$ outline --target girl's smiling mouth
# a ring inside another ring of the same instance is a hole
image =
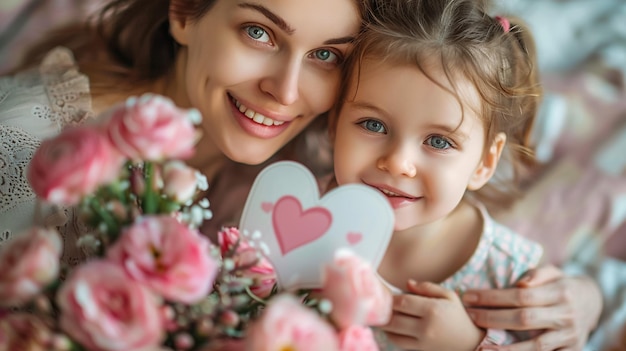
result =
[[[363,182],[365,184],[381,192],[386,197],[393,208],[396,209],[404,206],[409,205],[423,198],[410,195],[398,189],[382,184],[370,184]]]

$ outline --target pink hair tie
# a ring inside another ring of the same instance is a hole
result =
[[[496,16],[495,18],[501,25],[505,33],[510,31],[510,24],[509,20],[505,17],[501,16]]]

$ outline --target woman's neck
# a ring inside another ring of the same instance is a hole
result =
[[[393,285],[401,289],[405,288],[408,279],[441,283],[462,267],[472,256],[480,240],[483,226],[481,214],[475,207],[463,200],[452,213],[440,220],[423,225],[416,226],[394,233],[384,258],[379,268],[379,272],[383,278]]]

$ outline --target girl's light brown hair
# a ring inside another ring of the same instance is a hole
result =
[[[358,86],[358,77],[361,64],[364,60],[378,60],[404,65],[414,65],[434,82],[454,95],[463,108],[462,101],[456,89],[448,90],[429,73],[433,65],[443,70],[451,86],[455,87],[455,80],[462,79],[470,81],[476,89],[482,101],[481,110],[476,114],[482,118],[486,132],[486,145],[490,145],[496,134],[502,132],[507,135],[507,142],[500,168],[491,182],[474,194],[488,205],[507,206],[519,195],[519,178],[533,163],[530,134],[536,115],[541,94],[536,63],[534,42],[529,31],[518,19],[506,17],[510,24],[508,32],[498,19],[488,14],[486,3],[476,0],[371,0],[372,7],[366,16],[366,29],[357,42],[354,50],[346,62],[338,103],[331,113],[330,128],[333,134],[336,118],[348,96],[353,81]]]

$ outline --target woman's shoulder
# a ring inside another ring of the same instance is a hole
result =
[[[13,235],[34,224],[37,207],[36,199],[26,179],[27,168],[37,148],[43,139],[54,137],[67,125],[78,124],[92,117],[88,78],[80,72],[71,52],[65,48],[56,48],[47,54],[39,67],[19,72],[10,76],[0,77],[0,154],[0,246]],[[52,219],[53,224],[61,226],[68,222],[63,210],[50,208],[43,206],[39,217]]]
[[[0,78],[0,124],[18,126],[31,131],[42,139],[51,136],[37,130],[41,127],[52,123],[53,134],[68,125],[79,124],[93,116],[89,83],[88,77],[80,72],[72,53],[68,48],[58,47],[48,53],[38,67],[33,68]]]

